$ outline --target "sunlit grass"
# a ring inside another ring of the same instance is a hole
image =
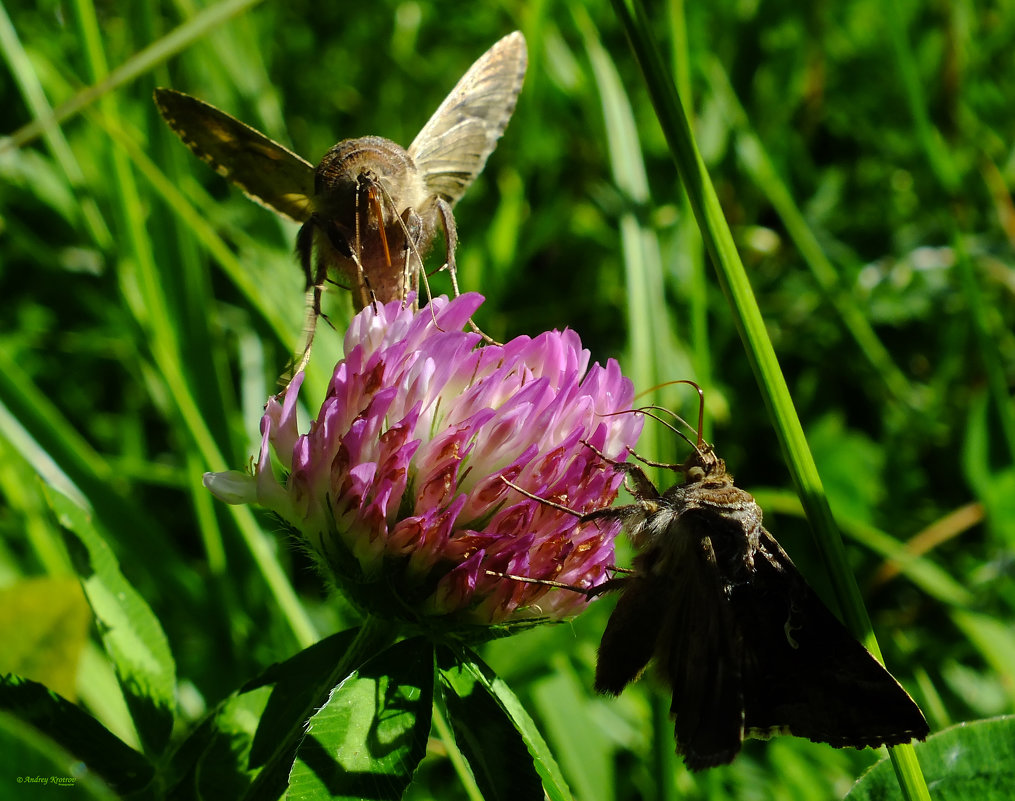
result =
[[[695,378],[707,388],[708,433],[743,487],[759,487],[767,523],[825,598],[835,598],[792,495],[789,470],[731,311],[711,268],[636,62],[610,5],[490,8],[392,3],[367,13],[328,5],[218,3],[189,23],[175,9],[156,14],[143,4],[97,10],[83,0],[56,11],[27,3],[4,3],[0,40],[9,80],[0,82],[7,135],[116,77],[92,103],[17,149],[0,144],[0,448],[0,581],[70,572],[62,540],[39,495],[37,474],[86,498],[126,573],[167,630],[193,717],[270,664],[349,620],[273,522],[212,502],[199,481],[202,471],[243,467],[255,449],[260,408],[301,341],[303,277],[292,253],[296,228],[243,198],[188,153],[159,119],[150,99],[155,85],[171,85],[210,101],[315,161],[339,138],[375,133],[407,145],[464,69],[497,38],[520,26],[529,40],[530,68],[515,117],[484,173],[457,208],[463,288],[488,295],[479,325],[497,339],[564,326],[575,328],[597,361],[617,356],[642,391],[668,379]],[[679,25],[657,8],[649,32],[666,63],[681,65],[680,93],[694,122],[693,132],[761,315],[829,500],[848,539],[841,562],[864,588],[884,559],[896,559],[900,573],[862,598],[890,667],[938,725],[1013,710],[1014,597],[1004,570],[1015,540],[1013,269],[1009,231],[1012,161],[1014,77],[995,71],[1015,39],[1015,23],[963,5],[953,13],[853,0],[832,8],[673,6]],[[727,797],[822,798],[842,793],[874,756],[790,740],[750,745],[734,765],[693,777],[671,758],[670,725],[650,679],[609,701],[590,694],[596,644],[611,603],[604,600],[572,625],[537,630],[488,646],[487,658],[528,704],[573,788],[582,798]],[[328,298],[333,329],[322,323],[307,388],[322,394],[350,308],[337,289]],[[984,515],[915,557],[906,556],[906,541],[975,500]],[[649,428],[640,449],[648,457],[680,460],[687,452],[664,431]],[[444,797],[446,760],[424,762],[414,797]],[[119,732],[126,728],[121,708],[81,689],[88,710]],[[110,687],[109,671],[94,654],[82,661],[78,687]],[[672,388],[656,399],[686,413],[693,400]],[[451,290],[443,274],[430,279],[438,295]]]

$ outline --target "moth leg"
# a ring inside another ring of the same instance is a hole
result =
[[[610,592],[621,590],[632,580],[632,576],[626,576],[618,577],[616,576],[583,591],[588,600]],[[625,571],[624,572],[634,573],[635,571]]]
[[[455,255],[458,242],[457,229],[451,206],[443,197],[436,197],[436,205],[445,237],[446,245],[446,266],[449,272],[455,296],[457,297],[460,293],[457,283],[457,277]]]
[[[306,310],[304,329],[304,346],[298,358],[294,357],[290,368],[284,374],[287,386],[293,377],[304,370],[309,362],[318,319],[323,316],[322,305],[323,284],[327,273],[326,264],[319,259],[316,270],[313,269],[313,242],[315,229],[320,224],[315,214],[301,227],[297,237],[296,251],[305,276]]]
[[[647,459],[636,453],[633,449],[629,449],[629,453],[637,460],[646,466],[670,470],[676,472],[680,472],[680,466],[668,463],[658,462]]]
[[[423,232],[423,220],[413,207],[407,207],[399,219],[402,228],[405,241],[402,271],[402,298],[406,297],[409,291],[417,292],[417,307],[420,278],[421,276],[428,300],[433,297],[429,286],[428,279],[423,268],[422,257],[418,248]]]
[[[458,241],[457,229],[450,203],[441,197],[437,197],[435,201],[446,243],[446,263],[441,269],[447,269],[452,285],[454,296],[458,297],[461,293],[457,282],[457,273],[455,257]],[[479,328],[470,317],[468,324],[471,330],[481,336],[486,343],[497,346],[502,345]]]
[[[621,506],[598,509],[587,513],[583,513],[559,503],[541,497],[521,487],[503,476],[499,476],[502,482],[519,493],[546,506],[576,517],[579,523],[591,522],[600,519],[624,519],[644,510],[644,504],[630,504]],[[650,482],[649,486],[655,489]]]
[[[580,594],[587,595],[597,587],[586,588],[580,586],[552,580],[535,578],[500,572],[487,569],[484,573],[489,576],[506,579],[522,583],[526,583],[568,590]]]
[[[630,462],[621,462],[609,457],[586,441],[582,439],[581,443],[591,450],[601,459],[618,471],[625,473],[625,485],[633,496],[641,500],[654,500],[660,497],[659,491],[639,466]],[[628,483],[628,478],[633,484],[633,489]],[[628,507],[619,507],[620,510]]]
[[[500,478],[502,482],[519,493],[546,506],[576,517],[580,521],[587,516],[562,504],[557,503],[541,497],[535,494],[530,492],[501,475]],[[607,510],[597,510],[601,512]]]
[[[301,227],[298,233],[296,243],[296,251],[306,279],[306,291],[313,287],[317,282],[312,269],[312,257],[314,229],[318,224],[315,214],[305,223]]]

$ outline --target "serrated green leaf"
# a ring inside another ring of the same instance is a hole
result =
[[[414,638],[397,644],[370,660],[335,689],[322,709],[312,718],[306,735],[298,750],[287,798],[296,801],[323,799],[399,799],[411,780],[416,767],[425,754],[431,723],[434,677],[433,645],[423,638]]]
[[[104,646],[112,662],[135,726],[147,753],[160,754],[167,746],[172,729],[175,705],[175,666],[166,637],[157,619],[146,602],[124,577],[112,552],[94,526],[88,513],[52,487],[45,487],[46,497],[62,528],[67,548],[97,622]]]
[[[526,745],[512,721],[471,670],[460,664],[449,649],[442,648],[439,654],[439,678],[448,715],[458,747],[470,765],[478,786],[488,801],[533,799],[540,801],[544,796],[541,779],[534,768]]]
[[[260,769],[251,758],[252,745],[271,693],[270,688],[264,687],[253,691],[231,696],[215,711],[213,732],[195,767],[194,783],[201,798],[241,798],[250,786]],[[276,733],[280,741],[285,739],[288,729],[279,729]],[[302,730],[302,721],[294,723]]]
[[[1015,785],[1015,715],[959,724],[929,737],[925,743],[914,743],[916,755],[935,801],[1008,801]],[[846,796],[847,801],[889,801],[903,798],[890,761],[886,758],[875,765],[861,777]]]
[[[281,663],[274,664],[220,704],[178,749],[173,758],[173,798],[217,798],[276,799],[284,793],[298,744],[312,715],[323,705],[332,689],[343,677],[335,674],[360,630],[352,629],[329,637]]]
[[[15,676],[0,677],[0,711],[8,722],[4,737],[17,744],[17,751],[38,754],[53,765],[53,772],[62,765],[62,776],[93,774],[103,777],[106,784],[123,794],[134,792],[146,786],[153,776],[153,768],[146,759],[121,741],[89,715],[40,684]],[[10,761],[10,749],[0,746],[0,760],[5,760],[10,770],[3,772],[5,782],[12,781],[18,775],[31,773],[28,763],[22,766]],[[9,723],[15,718],[28,728],[21,728]]]
[[[71,577],[38,577],[19,581],[0,590],[0,640],[4,645],[0,658],[0,673],[13,673],[39,682],[71,701],[76,700],[76,682],[79,657],[86,644],[92,615],[77,580]]]
[[[534,766],[542,781],[544,790],[551,801],[570,801],[572,797],[571,792],[553,756],[534,723],[519,700],[504,681],[474,653],[470,651],[461,656],[461,667],[473,676],[480,686],[486,690],[500,708],[508,717],[521,737],[533,761]]]

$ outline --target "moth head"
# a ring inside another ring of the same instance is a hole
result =
[[[385,209],[385,214],[400,215],[405,208],[421,206],[426,202],[428,195],[412,157],[402,147],[391,141],[378,136],[368,136],[359,138],[343,140],[331,148],[322,159],[315,171],[316,210],[321,214],[351,221],[358,195],[373,188],[382,187],[394,206],[393,210]]]
[[[711,445],[704,444],[695,449],[694,453],[676,469],[684,475],[685,484],[701,483],[711,478],[723,478],[726,474],[724,461],[716,455]]]

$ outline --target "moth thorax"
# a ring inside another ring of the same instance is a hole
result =
[[[316,204],[318,212],[341,220],[350,219],[356,210],[357,198],[363,203],[362,190],[372,185],[378,193],[377,199],[387,221],[409,208],[421,208],[427,200],[427,192],[413,160],[406,150],[394,142],[381,137],[369,136],[340,141],[326,153],[315,171]]]

